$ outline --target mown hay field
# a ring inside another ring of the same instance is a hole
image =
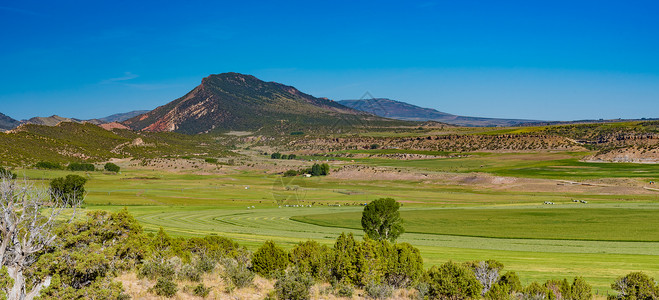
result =
[[[126,207],[150,233],[162,228],[174,236],[194,236],[214,234],[230,237],[253,250],[269,239],[288,248],[301,241],[313,239],[330,246],[341,232],[351,232],[361,238],[359,221],[363,203],[382,197],[392,197],[404,203],[402,213],[407,231],[398,241],[410,243],[421,250],[426,268],[449,260],[460,261],[495,259],[504,263],[507,270],[516,271],[525,283],[553,278],[584,276],[599,294],[605,294],[616,277],[634,271],[643,271],[659,279],[659,193],[645,192],[632,194],[591,192],[587,189],[570,192],[503,189],[484,187],[477,184],[431,184],[423,180],[346,179],[333,177],[283,178],[268,171],[223,166],[217,173],[191,170],[167,170],[143,167],[125,167],[121,174],[24,169],[17,173],[45,187],[50,179],[72,173],[88,177],[85,210],[118,210]],[[350,164],[426,172],[485,173],[526,178],[538,173],[540,178],[552,178],[569,180],[627,177],[642,181],[656,181],[658,170],[653,165],[581,163],[571,154],[525,154],[484,154],[460,158],[402,161],[381,158],[337,159],[343,165]],[[586,200],[588,204],[571,202],[573,199]],[[556,205],[543,205],[543,201],[552,201]],[[549,177],[542,172],[554,172]]]

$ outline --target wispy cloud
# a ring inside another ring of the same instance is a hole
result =
[[[125,71],[124,76],[113,78],[111,78],[101,81],[102,84],[114,83],[126,81],[140,77],[139,76],[139,75],[131,73],[132,72],[126,72]]]
[[[34,11],[33,11],[17,8],[4,6],[0,6],[0,10],[12,12],[14,13],[18,13],[26,15],[40,16],[44,16],[45,15]]]

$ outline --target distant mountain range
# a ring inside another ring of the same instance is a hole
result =
[[[265,128],[281,127],[293,130],[297,128],[327,128],[337,126],[351,126],[377,122],[395,124],[401,123],[347,107],[336,102],[325,98],[317,98],[302,92],[293,87],[274,82],[264,82],[253,76],[236,73],[225,73],[209,76],[203,79],[201,84],[184,96],[149,112],[132,118],[122,123],[135,130],[154,131],[173,131],[190,134],[215,131],[244,130],[259,130]]]
[[[85,123],[90,123],[95,125],[110,124],[110,125],[104,127],[113,128],[128,128],[124,126],[116,123],[122,122],[135,116],[148,112],[148,110],[137,110],[132,112],[114,114],[109,116],[97,119],[91,119],[85,120],[73,118],[68,118],[55,115],[47,117],[35,117],[25,120],[19,121],[0,113],[0,130],[11,130],[23,124],[31,124],[49,126],[55,126],[62,122]]]
[[[119,113],[97,119],[99,120],[106,123],[118,122],[122,122],[139,115],[149,112],[149,110],[134,110],[136,111],[132,111],[124,113]]]
[[[20,125],[20,122],[8,116],[1,113],[0,114],[0,131],[9,130],[10,130]]]
[[[421,107],[400,101],[393,100],[385,98],[376,98],[372,99],[352,100],[342,100],[337,102],[348,107],[367,112],[383,117],[402,120],[413,121],[434,121],[461,126],[514,126],[527,123],[535,123],[544,121],[519,119],[506,119],[460,116],[439,111],[435,109]]]
[[[459,126],[504,126],[566,124],[600,122],[613,122],[622,120],[591,120],[563,122],[519,119],[505,119],[461,116],[385,98],[333,101],[326,98],[318,98],[302,92],[291,86],[273,82],[265,82],[253,76],[236,73],[222,73],[203,78],[202,83],[182,97],[150,111],[140,110],[115,114],[99,119],[83,120],[58,116],[40,117],[19,121],[0,113],[0,130],[11,130],[22,124],[32,124],[54,126],[62,122],[87,123],[99,125],[108,130],[115,129],[127,129],[156,132],[171,131],[190,134],[210,132],[243,131],[275,131],[280,133],[293,132],[322,132],[328,129],[341,132],[342,128],[409,126],[414,124],[407,121],[425,122],[434,121]]]

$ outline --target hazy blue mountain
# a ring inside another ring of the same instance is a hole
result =
[[[401,120],[414,121],[434,121],[461,126],[513,126],[526,123],[535,122],[542,122],[537,120],[513,119],[505,119],[461,116],[439,111],[435,109],[421,107],[404,102],[383,98],[375,98],[373,99],[351,100],[342,100],[337,102],[351,108],[367,112],[383,117]]]
[[[122,122],[139,115],[149,112],[149,110],[134,110],[136,111],[132,111],[124,113],[119,113],[97,119],[99,120],[106,123],[117,122]]]

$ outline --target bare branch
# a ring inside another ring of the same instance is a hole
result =
[[[53,230],[58,223],[58,218],[69,203],[74,208],[71,220],[75,217],[76,209],[80,202],[75,199],[63,199],[57,195],[53,196],[47,189],[39,188],[25,178],[19,183],[14,179],[4,176],[0,176],[0,215],[0,264],[8,268],[10,277],[14,280],[14,285],[7,294],[10,299],[25,299],[32,298],[28,295],[36,295],[39,291],[26,291],[27,286],[24,271],[32,265],[37,259],[36,254],[52,244],[56,237]],[[44,288],[47,284],[38,283],[33,285],[39,289]],[[50,204],[48,213],[43,211]]]

